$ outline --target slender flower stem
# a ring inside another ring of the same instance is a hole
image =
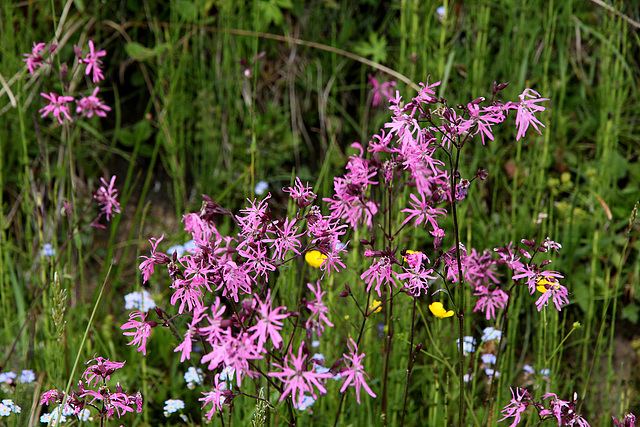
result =
[[[464,353],[463,349],[464,331],[464,312],[465,300],[464,279],[461,260],[460,250],[459,227],[457,215],[456,190],[456,186],[461,148],[456,145],[457,148],[455,156],[455,162],[450,156],[451,176],[450,192],[451,200],[451,208],[453,221],[455,253],[458,272],[459,303],[458,306],[459,310],[457,315],[459,320],[459,344],[458,348],[459,360],[458,368],[459,384],[459,425],[463,427],[465,416],[464,391],[464,376],[463,372],[464,366]]]
[[[381,417],[385,426],[387,425],[387,414],[388,400],[387,396],[388,388],[388,376],[391,347],[394,332],[392,316],[393,312],[393,300],[389,300],[389,309],[387,313],[387,337],[385,345],[385,363],[382,382],[383,381],[382,401],[381,408]]]
[[[338,409],[336,412],[336,417],[334,423],[334,427],[337,427],[338,425],[339,418],[341,413],[341,409],[343,404],[346,393],[341,393],[340,396],[340,400],[339,404]],[[356,343],[358,345],[359,345],[361,340],[368,317],[364,315]],[[370,295],[371,290],[368,294]]]
[[[509,317],[508,319],[509,310],[511,303],[514,289],[517,284],[513,284],[511,288],[508,291],[508,297],[506,306],[502,317],[503,321],[502,326],[500,341],[500,345],[498,345],[496,357],[496,367],[500,366],[499,363],[503,352],[501,351],[503,347],[502,343],[507,332],[508,323]],[[494,378],[492,375],[490,383],[490,389],[485,401],[485,408],[488,404],[489,406],[488,416],[487,420],[491,420],[493,413],[494,405],[495,401],[493,393],[494,387]]]
[[[415,327],[416,301],[416,297],[413,298],[412,313],[410,339],[409,354],[407,368],[407,373],[406,380],[402,414],[401,421],[400,425],[403,426],[404,424],[408,394],[409,391],[410,379],[411,374],[416,355],[413,354],[414,333]]]

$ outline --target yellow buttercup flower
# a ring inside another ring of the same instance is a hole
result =
[[[371,309],[373,313],[377,313],[381,311],[382,307],[382,305],[380,301],[374,299],[372,303],[369,307],[370,311]]]
[[[310,251],[305,254],[305,259],[308,264],[315,268],[319,268],[322,264],[327,258],[327,256],[319,251],[315,250],[311,251]]]
[[[428,306],[429,310],[431,311],[433,315],[439,318],[443,318],[450,317],[454,315],[454,311],[452,310],[448,310],[448,311],[443,308],[443,304],[440,302],[434,302]]]
[[[558,282],[556,280],[555,282],[551,281],[544,277],[541,277],[537,282],[536,288],[539,292],[544,293],[548,291],[549,290],[554,289],[558,286]],[[548,288],[547,285],[551,285]]]

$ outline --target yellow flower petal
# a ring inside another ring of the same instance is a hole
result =
[[[406,255],[413,254],[421,252],[419,251],[407,250],[405,251]],[[407,259],[405,255],[403,258],[404,262],[407,262]]]
[[[308,264],[315,268],[319,268],[327,258],[327,256],[316,250],[312,250],[314,251],[310,251],[305,254],[305,259]]]
[[[370,311],[371,309],[373,313],[377,313],[381,311],[382,307],[380,306],[382,305],[380,301],[374,299],[372,303],[369,307]]]
[[[554,289],[557,287],[558,283],[557,281],[553,282],[544,277],[541,277],[537,282],[536,288],[539,292],[544,293],[548,291],[549,290]]]
[[[435,302],[431,304],[430,304],[428,308],[432,313],[435,316],[439,318],[443,318],[450,317],[454,315],[454,311],[452,310],[445,310],[442,303],[440,302]]]

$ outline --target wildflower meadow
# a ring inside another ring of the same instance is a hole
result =
[[[0,6],[0,189],[0,302],[3,311],[0,346],[0,426],[555,426],[635,426],[640,410],[640,191],[639,144],[640,10],[628,3],[532,1],[458,2],[333,2],[197,0],[97,2],[54,0],[47,2],[3,2]]]

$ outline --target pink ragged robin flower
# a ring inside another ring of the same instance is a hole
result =
[[[132,336],[134,340],[126,345],[134,344],[138,346],[137,351],[141,352],[146,356],[146,345],[147,341],[150,336],[151,328],[156,325],[156,322],[152,322],[146,321],[146,315],[136,309],[129,314],[129,321],[122,325],[121,330],[134,329],[134,331],[128,332],[124,332],[123,335],[128,336]],[[136,318],[140,318],[140,320],[135,320]]]
[[[544,111],[546,108],[535,103],[546,101],[550,100],[546,98],[541,98],[539,93],[531,89],[526,89],[523,93],[519,95],[520,102],[511,104],[510,108],[517,109],[516,125],[518,128],[516,139],[517,141],[524,136],[530,124],[532,126],[541,134],[541,132],[537,125],[545,127],[543,123],[538,120],[535,116],[536,112]]]
[[[272,301],[271,298],[271,289],[269,289],[263,303],[257,295],[253,295],[258,305],[257,312],[260,315],[256,325],[248,329],[248,331],[254,331],[252,338],[258,338],[258,349],[263,350],[268,338],[269,339],[277,350],[281,347],[283,340],[279,332],[284,324],[280,321],[290,316],[290,313],[279,313],[280,310],[286,310],[286,307],[278,307],[274,309],[271,308]]]
[[[87,365],[89,365],[82,375],[82,376],[90,387],[92,381],[96,380],[94,387],[101,381],[103,384],[110,380],[110,375],[118,369],[122,368],[125,365],[126,361],[122,362],[113,362],[102,357],[96,357],[86,362]],[[96,364],[90,365],[93,361]]]
[[[476,290],[473,296],[480,296],[473,311],[479,311],[484,312],[487,320],[496,318],[495,312],[496,308],[503,309],[508,299],[508,296],[505,292],[498,288],[489,291],[488,286],[480,285],[476,287]]]
[[[180,301],[180,305],[178,310],[179,314],[185,313],[185,305],[187,309],[187,312],[191,312],[195,308],[202,307],[203,303],[203,292],[200,286],[194,283],[192,280],[176,279],[170,287],[175,290],[170,299],[171,305],[175,306]]]
[[[100,117],[106,117],[108,111],[111,111],[111,108],[103,103],[102,100],[97,97],[97,94],[100,88],[97,85],[91,95],[82,98],[76,102],[77,106],[76,113],[81,114],[89,118],[93,116],[94,114]]]
[[[49,104],[38,111],[42,113],[41,117],[46,117],[50,112],[58,120],[60,124],[63,124],[63,116],[67,120],[71,121],[71,117],[69,114],[69,108],[66,103],[74,101],[74,98],[70,96],[60,96],[50,91],[49,95],[42,93],[40,95],[49,101]]]
[[[396,287],[397,285],[393,277],[397,275],[397,273],[391,269],[393,265],[389,256],[381,256],[378,260],[374,260],[372,264],[360,277],[365,283],[367,285],[366,290],[368,293],[375,281],[375,290],[379,297],[381,297],[381,286],[386,285],[390,291],[392,283]]]
[[[112,392],[109,387],[105,386],[100,387],[98,391],[84,389],[81,380],[78,385],[79,393],[77,398],[84,398],[91,397],[92,399],[86,402],[90,405],[97,408],[101,406],[95,402],[103,402],[103,409],[102,415],[110,418],[116,413],[119,419],[128,412],[134,412],[132,406],[135,405],[137,414],[142,411],[142,395],[139,391],[134,395],[126,395],[118,381],[115,392]],[[84,400],[80,404],[84,404]]]
[[[114,188],[116,177],[115,175],[110,178],[108,183],[102,176],[100,179],[103,184],[94,194],[93,197],[98,201],[101,211],[100,216],[105,215],[108,222],[114,215],[114,213],[120,213],[120,205],[117,200],[118,190]]]
[[[318,334],[321,335],[324,330],[324,324],[331,327],[335,326],[327,317],[329,310],[327,306],[323,303],[322,298],[327,292],[321,290],[320,282],[318,279],[315,289],[311,283],[307,284],[308,289],[315,295],[315,299],[306,301],[306,307],[312,312],[305,324],[305,328],[310,329],[310,326],[317,323],[318,327]]]
[[[235,302],[239,302],[239,294],[251,294],[252,277],[249,274],[249,267],[245,264],[238,265],[235,261],[228,261],[221,267],[221,279],[214,290],[218,291],[222,289],[222,295],[227,298],[233,299]]]
[[[539,312],[543,306],[547,306],[550,298],[552,299],[557,310],[560,311],[562,306],[569,303],[568,296],[568,289],[562,285],[554,278],[549,278],[541,277],[537,283],[536,289],[542,294],[536,302],[536,306]]]
[[[298,249],[302,246],[298,238],[306,233],[296,234],[298,228],[296,225],[296,219],[290,220],[286,218],[280,225],[276,225],[273,230],[268,230],[275,237],[262,240],[265,242],[273,242],[271,246],[274,250],[273,258],[277,259],[284,260],[288,251],[290,250],[299,255],[300,253]]]
[[[635,423],[636,419],[635,415],[631,413],[629,413],[621,420],[619,420],[613,416],[612,417],[615,427],[635,427]]]
[[[317,196],[316,194],[312,192],[312,188],[307,184],[306,186],[302,185],[300,178],[296,177],[295,183],[294,187],[283,188],[283,191],[289,194],[293,199],[297,201],[299,208],[302,209],[310,205]]]
[[[220,382],[220,373],[217,373],[214,378],[214,383],[213,390],[209,392],[201,392],[205,396],[198,399],[200,401],[204,402],[202,408],[204,408],[207,404],[212,403],[213,405],[212,409],[207,413],[204,416],[211,420],[215,413],[222,410],[222,406],[226,401],[232,394],[231,390],[226,390],[226,382]]]
[[[409,265],[409,269],[403,266],[404,273],[397,274],[397,279],[405,281],[405,287],[409,294],[413,296],[419,297],[422,292],[426,292],[429,288],[429,280],[434,280],[438,278],[437,276],[433,275],[433,269],[427,268],[422,264],[425,259],[428,263],[430,262],[426,256],[421,252],[417,252],[413,253],[409,253],[404,257]]]
[[[404,209],[400,212],[405,212],[410,215],[403,221],[403,226],[415,218],[414,225],[415,229],[420,226],[424,227],[428,224],[430,224],[434,230],[439,229],[437,216],[439,215],[445,218],[446,216],[446,210],[438,208],[433,208],[431,202],[425,200],[424,194],[420,194],[421,198],[420,201],[412,192],[409,197],[413,200],[408,203],[413,207]]]
[[[516,388],[516,392],[514,394],[513,388],[511,388],[512,398],[509,404],[504,407],[502,411],[504,417],[497,422],[500,422],[509,418],[514,418],[513,423],[508,427],[515,427],[521,420],[521,415],[527,408],[530,404],[531,397],[528,391],[525,389]]]
[[[242,387],[242,381],[245,376],[253,378],[259,374],[252,370],[253,360],[263,359],[263,356],[259,350],[252,335],[247,332],[243,332],[234,336],[233,334],[223,335],[219,341],[212,346],[212,351],[204,355],[201,359],[201,363],[208,363],[208,369],[213,370],[220,366],[236,370],[236,383],[238,387]]]
[[[216,296],[214,303],[211,307],[211,315],[207,316],[209,322],[209,326],[200,326],[199,329],[200,334],[213,346],[219,345],[219,342],[223,341],[223,336],[231,334],[229,327],[231,322],[223,317],[224,313],[226,310],[226,306],[222,304],[219,296]]]
[[[34,74],[36,67],[42,66],[43,57],[40,53],[45,48],[45,43],[35,43],[35,41],[33,46],[31,54],[24,54],[25,58],[23,59],[27,64],[28,69],[30,74]]]
[[[539,271],[538,267],[536,266],[525,265],[524,267],[518,270],[514,270],[513,280],[526,279],[526,283],[529,289],[530,294],[533,294],[536,290],[539,281],[544,279],[554,283],[565,277],[561,273],[554,271]]]
[[[193,311],[193,317],[185,334],[183,342],[174,349],[174,352],[181,352],[181,357],[180,362],[183,363],[186,359],[190,360],[192,349],[192,342],[196,340],[195,338],[198,331],[198,323],[203,319],[208,316],[204,312],[208,309],[205,307],[195,307]]]
[[[143,283],[147,282],[150,276],[150,275],[154,273],[154,264],[168,264],[171,260],[168,255],[161,252],[157,251],[157,247],[164,238],[164,234],[159,238],[154,238],[148,239],[152,247],[150,257],[142,256],[140,257],[146,259],[140,264],[139,269],[143,276]]]
[[[555,393],[548,393],[542,396],[544,400],[549,399],[549,407],[539,411],[539,415],[542,420],[554,417],[557,421],[559,426],[586,427],[590,427],[590,425],[581,415],[576,412],[578,406],[577,401],[577,394],[575,392],[571,401],[566,401],[559,399]]]
[[[344,361],[349,361],[351,366],[341,369],[340,374],[345,380],[339,392],[344,392],[348,386],[352,386],[356,388],[357,403],[360,404],[360,392],[362,387],[371,397],[376,397],[376,395],[367,384],[365,380],[368,376],[364,370],[362,363],[365,353],[358,354],[358,347],[354,340],[350,337],[348,347],[351,353],[348,355],[343,353]]]
[[[87,56],[81,61],[87,65],[85,72],[86,76],[92,73],[92,81],[96,83],[104,79],[104,76],[101,69],[102,62],[99,58],[107,55],[105,50],[95,51],[94,43],[90,40],[88,43],[90,51]]]
[[[321,373],[316,372],[311,366],[311,370],[307,370],[307,364],[306,362],[307,354],[303,354],[304,340],[300,345],[297,358],[290,349],[289,354],[285,356],[282,366],[274,362],[272,365],[282,370],[282,372],[269,372],[268,376],[278,378],[286,385],[279,400],[283,401],[287,396],[291,395],[298,405],[302,405],[305,391],[317,399],[314,387],[322,394],[326,394],[326,390],[321,380],[333,377],[333,374],[329,372]],[[296,392],[298,395],[296,399]]]

